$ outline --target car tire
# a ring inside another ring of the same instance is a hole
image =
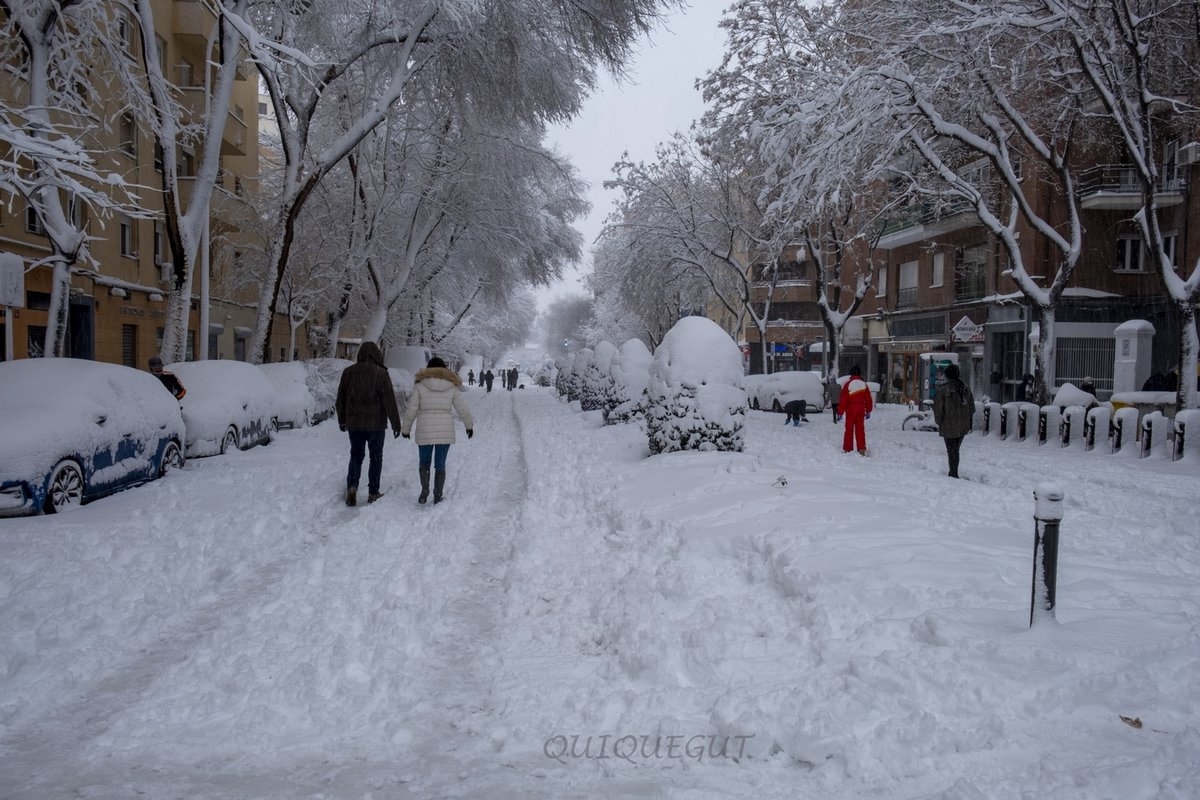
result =
[[[159,469],[158,476],[160,479],[170,472],[182,468],[184,464],[184,459],[183,452],[179,444],[173,440],[168,442],[164,450]]]
[[[778,400],[777,399],[772,401],[772,411],[778,413],[782,412],[783,410]]]
[[[760,410],[759,402],[757,397],[755,397],[752,401],[752,408],[755,410]]]
[[[220,452],[225,455],[230,449],[239,449],[239,435],[236,427],[230,426],[225,433],[221,442]]]
[[[63,459],[52,469],[44,504],[45,513],[56,513],[78,507],[82,501],[84,485],[84,478],[82,469],[78,463],[71,459]]]

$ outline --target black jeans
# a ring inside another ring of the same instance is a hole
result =
[[[347,488],[356,488],[359,483],[365,451],[369,450],[370,458],[368,472],[368,491],[372,494],[378,493],[379,489],[382,469],[382,456],[386,435],[386,430],[368,431],[350,430],[349,434],[351,450],[347,478]]]
[[[949,476],[956,478],[958,477],[958,470],[960,449],[963,437],[946,437],[944,440],[948,458]]]

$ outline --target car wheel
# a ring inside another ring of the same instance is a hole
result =
[[[756,396],[752,401],[752,408],[755,410],[760,410],[759,400]]]
[[[777,399],[772,401],[772,411],[778,413],[783,411],[782,407]]]
[[[160,465],[159,472],[159,478],[165,476],[168,472],[183,468],[184,463],[184,458],[182,450],[177,442],[169,441],[164,451]]]
[[[221,454],[224,454],[231,449],[237,449],[239,446],[239,437],[237,429],[232,426],[226,432],[221,443]]]
[[[76,461],[65,459],[57,464],[52,471],[45,502],[45,512],[50,513],[55,513],[77,507],[81,504],[83,494],[84,482],[82,469]]]

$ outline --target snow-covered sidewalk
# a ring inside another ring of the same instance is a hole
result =
[[[378,798],[517,797],[1194,797],[1200,794],[1200,545],[1194,520],[1200,468],[969,437],[963,447],[963,482],[944,478],[944,453],[937,435],[899,431],[903,409],[882,407],[867,426],[872,458],[840,453],[840,430],[824,413],[802,428],[783,427],[781,415],[751,413],[744,454],[682,453],[649,458],[637,426],[604,427],[543,389],[469,393],[478,435],[451,448],[447,502],[418,507],[414,445],[388,439],[382,501],[351,510],[340,503],[347,442],[332,424],[284,433],[269,447],[191,463],[178,475],[59,516],[0,522],[0,797]],[[1028,630],[1034,486],[1049,477],[1066,490],[1056,623]]]

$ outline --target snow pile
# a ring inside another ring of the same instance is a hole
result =
[[[308,370],[308,387],[315,399],[318,410],[314,421],[318,422],[334,415],[337,392],[342,372],[355,362],[347,359],[335,358],[319,358],[305,362]]]
[[[649,372],[653,357],[646,345],[639,338],[626,341],[611,362],[610,371],[613,387],[609,402],[603,410],[606,424],[613,424],[628,421],[636,416],[644,416],[643,402],[649,382]]]
[[[746,398],[742,385],[742,359],[740,349],[716,323],[701,317],[686,317],[678,322],[665,337],[655,352],[649,375],[646,417],[650,450],[653,454],[682,450],[742,451],[744,445],[742,433],[747,409]]]
[[[608,403],[613,392],[613,386],[610,369],[613,358],[617,353],[616,346],[607,341],[602,341],[595,348],[590,363],[583,374],[580,399],[582,411],[603,410]]]
[[[1089,408],[1097,403],[1097,398],[1092,394],[1082,390],[1067,381],[1056,392],[1051,405],[1061,409],[1071,406],[1079,406],[1085,408]]]

